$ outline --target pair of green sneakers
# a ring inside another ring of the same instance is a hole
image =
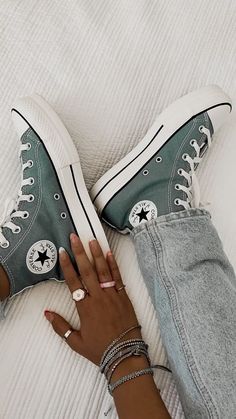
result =
[[[37,95],[17,100],[12,110],[13,121],[20,139],[20,151],[22,167],[21,187],[16,200],[7,200],[0,227],[0,263],[8,275],[10,283],[10,296],[2,305],[2,311],[9,298],[38,283],[52,278],[60,281],[64,281],[58,260],[58,249],[62,245],[72,257],[69,240],[69,234],[74,231],[79,235],[90,258],[91,258],[88,243],[90,239],[97,238],[105,255],[109,248],[99,217],[122,233],[129,233],[134,227],[165,214],[199,206],[200,194],[195,171],[211,144],[213,134],[220,126],[231,110],[231,100],[218,86],[209,86],[182,97],[167,108],[157,119],[142,141],[124,158],[104,175],[94,186],[89,195],[85,185],[77,151],[67,130],[57,115],[44,99]]]

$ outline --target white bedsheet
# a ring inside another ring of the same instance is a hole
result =
[[[18,159],[18,140],[11,123],[10,109],[16,97],[37,92],[47,99],[63,119],[79,151],[86,183],[89,189],[101,175],[139,142],[160,111],[178,97],[200,86],[213,83],[219,84],[236,100],[235,60],[236,52],[236,0],[122,0],[118,1],[106,0],[0,0],[0,159],[1,169],[0,194],[0,214],[6,196],[16,196],[20,181],[20,165]],[[53,331],[43,315],[44,308],[55,309],[77,327],[77,316],[65,285],[50,281],[20,294],[10,303],[8,318],[0,324],[0,419],[100,419],[110,402],[103,380],[95,367],[71,351]],[[202,191],[202,200],[211,202],[210,209],[228,255],[236,269],[236,220],[235,216],[236,196],[235,181],[236,129],[235,114],[216,136],[211,153],[207,156],[199,174]],[[118,260],[129,293],[143,327],[144,337],[149,343],[153,362],[166,363],[166,356],[161,343],[157,320],[140,273],[131,240],[121,236],[105,227],[112,247]],[[181,407],[171,378],[161,378],[159,383],[165,401],[173,418],[182,418]],[[114,409],[110,418],[117,418]],[[157,383],[159,374],[155,373]]]

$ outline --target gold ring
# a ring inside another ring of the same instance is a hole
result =
[[[73,331],[73,329],[68,329],[64,335],[63,334],[63,339],[66,340],[67,340],[70,335]]]
[[[115,290],[117,290],[117,292],[118,292],[124,289],[125,289],[126,285],[124,285],[122,286]]]

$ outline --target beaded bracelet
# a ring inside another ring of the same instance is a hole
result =
[[[100,370],[102,374],[107,365],[111,360],[111,359],[125,348],[139,345],[147,349],[148,349],[148,347],[142,339],[131,339],[124,341],[115,346],[112,350],[111,353],[107,353],[107,355],[103,361],[104,362],[100,364]]]
[[[129,354],[129,356],[134,355],[136,355],[138,351],[139,353],[140,347],[135,346],[133,347],[127,347],[122,350],[121,350],[109,360],[104,368],[103,372],[106,377],[108,371],[114,362],[115,362],[119,359],[124,355]]]
[[[137,328],[141,328],[140,324],[129,328],[122,333],[108,346],[103,355],[100,362],[100,371],[106,376],[108,383],[108,390],[111,396],[115,388],[126,382],[142,375],[149,374],[153,375],[153,368],[157,368],[162,369],[166,371],[171,372],[168,368],[160,365],[151,366],[151,362],[148,353],[148,345],[141,338],[137,338],[129,339],[119,342],[124,336],[132,330]],[[112,384],[111,385],[111,380],[115,370],[121,362],[129,357],[137,355],[136,356],[144,355],[148,361],[149,367],[145,369],[137,371],[120,378],[119,380]]]
[[[108,385],[108,390],[110,394],[111,395],[112,395],[114,390],[119,386],[124,383],[140,376],[144,375],[149,374],[153,375],[153,371],[152,368],[147,368],[145,369],[139,370],[125,376],[121,378],[117,381],[115,383],[111,384]]]
[[[110,384],[112,377],[117,367],[119,366],[122,361],[128,358],[134,354],[132,352],[128,352],[118,359],[118,361],[114,364],[109,373],[106,377],[107,379],[108,385]],[[143,355],[147,357],[147,353],[146,350],[144,350],[140,349],[139,353],[139,357],[141,355]]]
[[[112,358],[122,350],[125,348],[134,346],[135,345],[142,344],[143,342],[143,340],[139,339],[128,339],[130,340],[123,341],[112,348],[110,352],[108,352],[106,356],[100,364],[100,369],[102,373],[103,371],[103,370],[106,365],[110,360]]]
[[[134,346],[130,346],[126,347],[110,358],[107,362],[103,370],[104,375],[106,376],[108,371],[113,364],[124,355],[127,354],[129,354],[129,356],[140,356],[142,351],[142,353],[144,353],[149,363],[150,363],[150,361],[148,353],[146,346],[138,344]]]
[[[104,353],[101,359],[100,364],[102,364],[104,359],[109,351],[111,350],[114,345],[118,342],[131,331],[137,328],[140,329],[141,329],[141,325],[138,324],[138,325],[133,326],[127,329],[123,332],[114,340],[111,343],[107,348]]]

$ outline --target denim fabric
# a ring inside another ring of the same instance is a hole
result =
[[[202,209],[192,209],[162,216],[145,224],[138,226],[132,233],[141,269],[153,303],[158,313],[163,341],[174,376],[185,414],[187,419],[223,418],[230,419],[236,418],[236,280],[234,272],[223,250],[221,241],[207,211]]]

